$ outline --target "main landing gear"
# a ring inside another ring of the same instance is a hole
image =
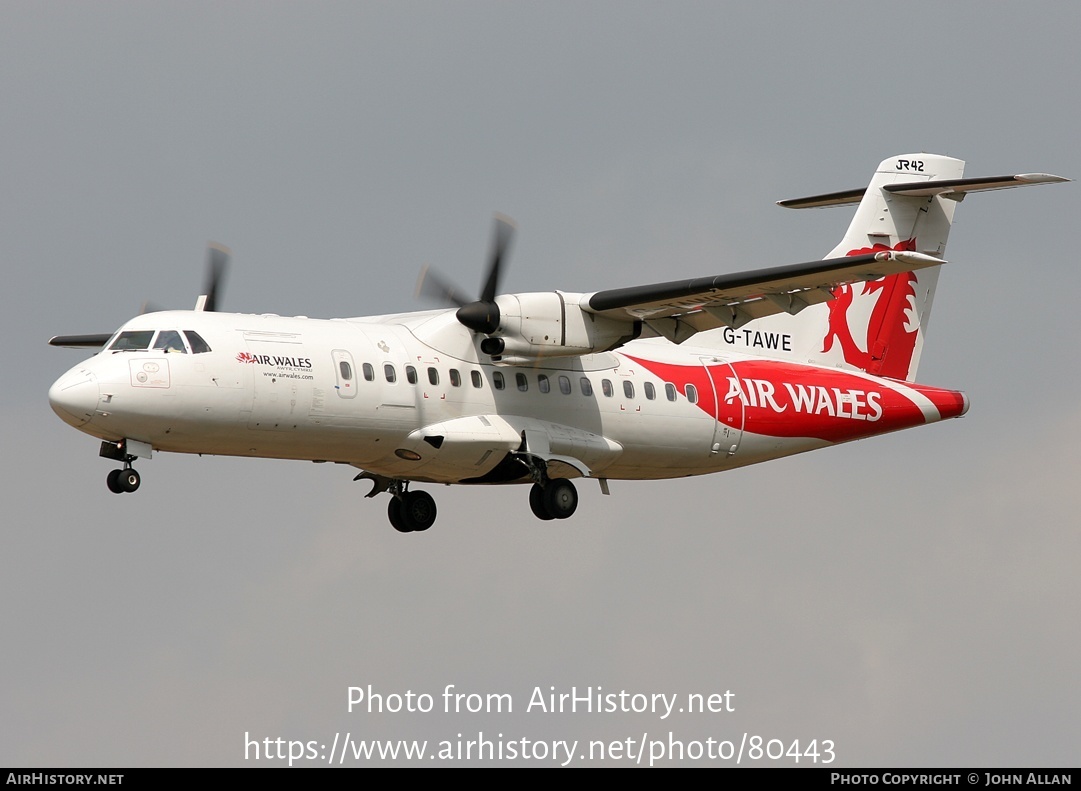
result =
[[[391,478],[363,470],[353,480],[370,480],[373,485],[365,497],[372,498],[383,492],[391,493],[391,499],[388,505],[388,515],[391,525],[399,532],[406,533],[427,531],[434,523],[437,515],[437,508],[433,497],[425,491],[408,491],[409,482]]]
[[[529,497],[529,505],[535,516],[542,520],[565,519],[574,514],[578,504],[578,497],[576,489],[571,481],[561,478],[547,480],[543,483],[534,483],[530,490]]]
[[[424,532],[434,524],[437,514],[435,499],[426,491],[410,491],[408,481],[394,479],[363,470],[353,480],[370,480],[373,484],[372,488],[365,496],[370,498],[384,492],[390,493],[391,497],[388,507],[388,517],[391,524],[396,530],[403,533]],[[578,503],[578,495],[574,484],[566,478],[548,478],[545,466],[534,463],[529,465],[534,482],[529,493],[529,505],[534,515],[542,520],[567,519],[575,513]]]
[[[408,491],[401,487],[401,492],[393,492],[388,508],[388,517],[393,527],[400,532],[405,533],[426,531],[434,524],[437,514],[437,508],[433,497],[425,491]]]
[[[434,498],[426,491],[410,491],[406,489],[406,482],[396,481],[387,486],[391,496],[388,506],[388,515],[391,525],[399,532],[406,533],[427,531],[434,523],[438,514]],[[546,481],[544,485],[534,483],[529,492],[529,503],[534,515],[543,520],[565,519],[573,515],[578,505],[578,493],[570,480],[560,478]]]

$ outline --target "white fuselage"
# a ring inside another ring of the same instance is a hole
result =
[[[952,393],[943,407],[937,391],[855,372],[792,364],[700,347],[677,346],[658,339],[632,342],[615,352],[546,360],[534,367],[496,365],[479,352],[477,338],[446,310],[359,319],[315,319],[189,311],[151,313],[132,319],[121,330],[195,331],[211,350],[105,350],[63,375],[49,393],[54,408],[66,422],[107,441],[134,440],[160,451],[341,462],[393,479],[453,483],[498,483],[525,480],[520,469],[509,473],[500,466],[510,453],[530,448],[560,467],[564,477],[647,479],[696,476],[960,414],[966,406]]]

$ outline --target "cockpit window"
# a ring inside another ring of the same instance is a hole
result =
[[[168,353],[187,353],[183,342],[178,331],[172,330],[164,330],[159,332],[153,347],[156,350],[163,350]]]
[[[155,332],[154,330],[133,330],[121,332],[109,347],[110,351],[119,351],[144,350],[148,349]]]
[[[194,331],[189,330],[185,330],[184,333],[191,348],[193,354],[206,353],[211,351],[211,349],[204,339],[199,334]]]

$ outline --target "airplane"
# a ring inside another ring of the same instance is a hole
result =
[[[303,460],[351,465],[372,485],[367,497],[389,493],[388,520],[401,533],[426,531],[437,519],[435,498],[413,484],[527,484],[530,509],[540,520],[567,519],[579,505],[574,479],[595,478],[605,496],[611,480],[653,480],[713,473],[964,415],[970,403],[962,392],[917,384],[915,376],[954,211],[969,193],[1070,181],[1043,173],[965,179],[963,160],[923,153],[889,157],[879,165],[867,187],[778,202],[788,208],[857,206],[842,241],[823,260],[594,292],[499,293],[499,283],[515,227],[497,214],[486,277],[478,300],[470,298],[430,271],[423,275],[418,292],[442,299],[450,308],[356,318],[319,319],[219,312],[217,301],[229,255],[225,247],[210,247],[208,285],[193,310],[147,312],[132,318],[112,334],[55,336],[50,345],[100,350],[62,375],[49,389],[50,406],[63,421],[101,440],[99,455],[121,464],[107,475],[107,488],[117,494],[139,490],[141,477],[132,464],[156,451]]]

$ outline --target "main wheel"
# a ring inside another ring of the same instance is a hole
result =
[[[389,520],[394,528],[398,531],[404,533],[413,532],[413,528],[407,526],[404,521],[402,514],[402,503],[398,498],[392,496],[388,508],[388,514]]]
[[[122,470],[114,469],[109,472],[107,476],[107,486],[110,491],[117,494],[124,493],[125,490],[121,484],[120,477]]]
[[[122,486],[124,492],[135,492],[139,487],[141,482],[141,478],[139,474],[135,469],[130,468],[128,469],[119,471],[118,483]]]
[[[529,504],[532,511],[537,518],[547,521],[554,518],[552,514],[548,512],[544,498],[544,489],[538,484],[533,484],[529,493]]]
[[[543,491],[545,508],[552,518],[565,519],[573,515],[577,507],[578,497],[574,486],[568,479],[554,479],[549,481]]]
[[[414,531],[421,532],[429,529],[436,520],[437,512],[436,504],[433,497],[425,491],[411,491],[404,494],[402,498],[402,519],[405,525]]]

